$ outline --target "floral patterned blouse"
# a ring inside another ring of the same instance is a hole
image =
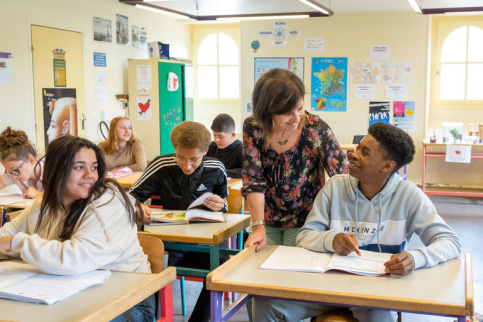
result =
[[[324,168],[330,176],[348,172],[349,161],[343,153],[333,132],[329,126],[316,115],[306,112],[306,122],[299,141],[292,149],[280,154],[270,148],[265,147],[260,128],[252,115],[245,120],[243,128],[243,168],[242,172],[243,184],[242,192],[245,197],[247,193],[258,192],[265,194],[265,211],[264,218],[266,225],[281,228],[295,228],[302,227],[312,207],[315,197],[325,182]]]

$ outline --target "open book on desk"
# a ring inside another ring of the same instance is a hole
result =
[[[12,261],[0,261],[0,298],[4,298],[26,302],[49,304],[53,304],[90,286],[101,283],[112,274],[107,270],[99,270],[77,275],[55,275],[45,274],[29,264]]]
[[[17,193],[0,193],[0,204],[1,206],[5,206],[19,208],[25,208],[31,204],[32,204],[34,199],[24,199],[22,195]]]
[[[380,253],[360,250],[362,256],[360,257],[354,252],[346,256],[342,256],[337,254],[315,252],[299,247],[279,246],[266,260],[259,269],[294,271],[323,273],[329,270],[338,270],[360,275],[375,276],[385,275],[385,270],[384,263],[390,259],[393,254],[385,253]]]
[[[124,168],[113,169],[115,170],[108,171],[107,178],[117,179],[128,175],[132,173],[132,171],[131,169],[127,167],[122,167]]]
[[[207,198],[211,197],[215,194],[208,192],[202,195],[192,202],[186,211],[171,211],[152,208],[151,211],[151,218],[152,222],[151,225],[174,224],[185,224],[191,222],[226,222],[223,212],[213,212],[203,205],[203,201]]]

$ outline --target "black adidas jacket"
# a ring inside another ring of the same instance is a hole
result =
[[[140,202],[144,202],[153,195],[158,195],[162,198],[160,203],[165,209],[176,210],[182,210],[179,204],[182,198],[183,194],[187,191],[195,173],[203,171],[197,187],[190,199],[190,203],[206,192],[211,192],[225,199],[228,195],[227,178],[224,166],[220,161],[210,157],[203,157],[203,160],[199,167],[190,175],[186,175],[177,164],[174,154],[156,157],[148,166],[141,176],[128,192]],[[221,211],[226,212],[227,208],[227,204],[225,200],[225,207]]]
[[[243,144],[240,140],[236,140],[224,149],[219,149],[214,141],[210,144],[207,154],[207,156],[213,157],[218,159],[224,164],[228,177],[233,178],[241,178],[242,162],[242,150]]]

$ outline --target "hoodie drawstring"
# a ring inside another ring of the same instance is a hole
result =
[[[357,233],[358,217],[358,192],[356,192],[356,201],[355,216],[356,220],[355,227],[355,232],[356,242],[357,240]]]
[[[380,211],[378,223],[377,234],[377,241],[379,252],[382,252],[379,241],[379,235],[381,222],[382,212],[382,203],[381,198],[382,200],[382,195],[379,195],[379,203]]]

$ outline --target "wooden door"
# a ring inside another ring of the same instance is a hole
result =
[[[82,33],[36,25],[32,25],[32,46],[33,68],[35,114],[36,118],[37,149],[43,151],[50,141],[60,136],[67,134],[85,137],[84,125],[82,120],[85,119],[84,104],[84,87],[83,56]]]

